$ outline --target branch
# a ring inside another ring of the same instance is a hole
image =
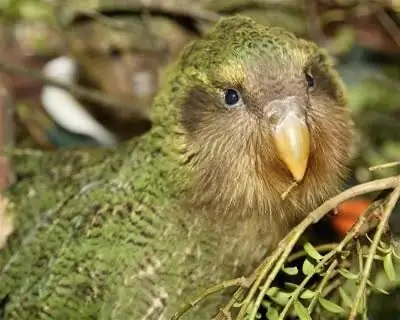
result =
[[[251,315],[249,319],[255,319],[258,310],[265,294],[275,278],[284,262],[288,257],[295,244],[307,228],[312,224],[317,222],[329,212],[335,208],[341,203],[347,200],[367,193],[396,187],[399,184],[400,176],[393,177],[372,181],[353,187],[330,199],[312,212],[298,225],[281,241],[277,252],[273,254],[273,256],[282,254],[278,262],[271,271],[269,266],[273,264],[269,262],[270,257],[267,257],[264,261],[262,265],[266,266],[258,278],[263,278],[270,272],[253,306]],[[351,241],[353,236],[355,236],[350,231],[338,247],[331,253],[335,253],[340,247],[340,250],[349,242]],[[252,298],[248,296],[239,313],[238,320],[243,318],[249,303]],[[352,230],[355,230],[357,226],[360,228],[366,218],[362,216]],[[253,289],[251,293],[254,294],[258,287],[259,281],[256,281],[252,288]],[[285,247],[284,251],[279,248]],[[330,256],[329,252],[326,256]]]
[[[312,212],[283,239],[280,242],[277,248],[272,254],[265,258],[258,268],[249,276],[243,279],[246,286],[241,286],[237,289],[232,298],[219,314],[226,313],[244,292],[244,289],[247,288],[247,284],[252,283],[250,290],[245,299],[241,303],[241,308],[236,320],[243,319],[249,306],[263,279],[267,277],[252,308],[250,317],[247,319],[254,319],[265,294],[300,237],[309,226],[317,222],[341,203],[355,197],[372,192],[394,188],[400,184],[400,175],[388,178],[380,179],[358,185],[349,189],[330,199]],[[343,240],[328,253],[324,257],[323,261],[325,262],[333,258],[336,253],[341,251],[348,243],[360,234],[360,230],[364,225],[370,212],[368,211],[359,218],[357,222]],[[186,305],[173,319],[177,319],[190,309]],[[206,295],[212,289],[208,289],[205,293],[192,301],[200,302],[199,298]],[[231,283],[236,286],[235,279],[224,283]],[[225,288],[221,285],[220,290]],[[216,285],[212,288],[216,289]]]
[[[176,320],[178,319],[186,312],[191,308],[195,306],[204,299],[208,296],[212,294],[232,286],[242,286],[246,287],[248,284],[247,285],[247,280],[245,277],[241,277],[231,280],[225,281],[214,286],[208,289],[202,293],[192,301],[188,303],[178,312],[173,315],[170,320]]]
[[[149,1],[140,1],[140,4],[136,5],[127,5],[126,7],[122,6],[124,10],[125,9],[139,12],[144,10],[153,13],[162,12],[174,16],[178,15],[184,17],[191,18],[197,20],[208,22],[215,22],[221,17],[218,13],[204,9],[199,6],[181,6],[171,5],[165,2]],[[78,15],[86,16],[90,18],[101,18],[103,22],[109,24],[119,29],[121,27],[107,19],[104,19],[104,12],[93,10],[88,9],[86,10],[81,10]]]
[[[366,286],[372,267],[373,260],[380,240],[384,232],[393,209],[397,202],[400,196],[400,178],[395,189],[391,194],[388,202],[383,214],[382,219],[380,223],[374,236],[372,244],[369,251],[368,256],[364,269],[362,273],[361,280],[354,302],[353,307],[350,314],[349,320],[354,320],[357,315],[358,311],[358,307],[362,299]]]
[[[400,166],[400,161],[396,161],[388,163],[387,163],[380,165],[373,166],[369,168],[369,171],[382,170],[380,169],[390,168],[396,166]]]
[[[28,68],[19,66],[15,64],[9,63],[1,59],[0,60],[0,71],[2,71],[13,74],[19,74],[36,80],[48,85],[56,87],[65,90],[79,99],[83,99],[115,109],[119,110],[127,108],[127,105],[120,102],[115,98],[108,95],[98,90],[92,90],[76,85],[69,85],[45,76],[39,72]],[[136,106],[133,110],[135,114],[131,116],[141,119],[149,119],[148,111],[145,107]]]

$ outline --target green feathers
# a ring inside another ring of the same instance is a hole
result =
[[[281,29],[264,27],[247,18],[233,17],[219,21],[208,35],[188,46],[177,63],[171,67],[167,80],[151,107],[153,126],[150,132],[113,150],[81,151],[67,151],[48,154],[28,154],[15,156],[14,162],[21,180],[8,191],[16,221],[16,231],[10,239],[8,247],[0,253],[0,297],[9,296],[4,312],[6,320],[33,319],[166,319],[198,292],[221,281],[249,271],[266,253],[266,248],[277,241],[297,219],[324,198],[313,199],[307,185],[298,187],[284,204],[279,196],[291,182],[287,173],[273,157],[267,138],[266,125],[258,108],[264,105],[256,99],[270,99],[268,95],[305,94],[304,69],[319,51],[315,45],[298,39]],[[347,130],[345,112],[336,100],[338,93],[321,91],[311,102],[324,101],[327,105],[325,110],[313,105],[312,119],[318,125],[321,115],[340,124],[329,124],[335,131]],[[345,136],[341,150],[326,150],[338,158],[327,159],[339,167],[332,173],[314,174],[312,166],[308,180],[314,188],[314,183],[329,178],[324,195],[333,193],[340,176],[337,171],[343,167],[347,141]],[[241,85],[250,102],[247,109],[232,110],[223,105],[222,88],[233,84]],[[209,319],[223,298],[217,294],[186,319],[197,320]],[[327,86],[335,83],[330,74],[322,70],[321,90],[335,90]],[[316,156],[319,169],[324,170],[327,164]],[[326,142],[340,139],[327,134]],[[283,216],[285,211],[294,212],[291,216]]]

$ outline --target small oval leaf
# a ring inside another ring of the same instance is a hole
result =
[[[272,320],[277,320],[279,319],[279,315],[278,311],[274,308],[268,308],[268,310],[266,314],[267,319]]]
[[[300,319],[301,320],[312,320],[312,319],[306,308],[302,305],[300,301],[296,300],[294,302],[294,308],[297,315]]]
[[[280,291],[275,296],[271,297],[270,298],[276,303],[282,306],[285,306],[288,302],[291,296],[289,293],[284,292]]]
[[[389,247],[390,248],[380,247],[378,245],[377,250],[378,251],[382,253],[382,254],[386,254],[385,255],[390,253],[391,252],[391,248]]]
[[[270,296],[274,296],[275,295],[279,292],[279,288],[275,287],[271,287],[266,291],[266,295]]]
[[[350,308],[353,306],[353,301],[352,303],[351,299],[346,292],[342,287],[339,287],[339,293],[345,305]]]
[[[338,272],[344,277],[350,280],[354,280],[358,279],[359,275],[357,274],[355,274],[346,269],[338,269]]]
[[[313,291],[306,289],[301,293],[300,298],[303,299],[312,299],[314,297],[316,293]]]
[[[333,313],[340,313],[344,312],[344,309],[340,306],[328,300],[323,298],[319,298],[318,300],[322,307],[327,310]]]
[[[306,275],[310,275],[314,273],[315,273],[315,269],[313,264],[307,259],[306,259],[303,264],[302,268],[302,272]]]
[[[276,287],[272,287],[268,289],[266,293],[274,302],[282,306],[283,306],[287,303],[290,298],[291,294],[283,291],[280,289]]]
[[[282,267],[282,271],[289,275],[297,275],[298,273],[298,268],[296,267]]]
[[[304,249],[309,256],[318,261],[322,259],[324,257],[308,242],[306,242],[303,247],[304,247]]]
[[[390,293],[382,288],[379,288],[369,280],[367,280],[367,285],[368,285],[375,290],[386,295],[389,295]]]
[[[299,285],[291,282],[285,282],[285,287],[287,287],[289,289],[294,289],[298,288]]]
[[[400,256],[396,253],[396,248],[398,247],[392,249],[392,253],[395,258],[395,259],[400,260]]]
[[[384,250],[386,249],[390,249],[390,246],[385,242],[381,240],[380,242],[379,240],[379,244],[378,248],[380,248]]]
[[[390,281],[395,281],[396,277],[396,274],[393,263],[392,256],[391,254],[388,254],[384,257],[383,262],[384,270],[387,276]]]

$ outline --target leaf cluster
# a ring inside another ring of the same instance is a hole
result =
[[[302,319],[338,319],[343,318],[352,320],[361,315],[363,319],[367,319],[368,306],[367,301],[369,295],[373,292],[388,294],[385,288],[379,288],[374,281],[374,275],[383,269],[390,283],[397,278],[396,272],[399,256],[394,242],[387,227],[388,220],[400,196],[400,175],[365,183],[349,189],[329,200],[312,212],[281,241],[277,249],[262,262],[260,266],[249,277],[230,280],[212,287],[182,308],[172,319],[178,319],[188,310],[199,303],[209,295],[229,287],[238,287],[231,299],[220,311],[215,319],[222,320],[289,319],[296,316]],[[386,199],[373,203],[340,242],[315,246],[308,242],[304,243],[300,251],[293,251],[300,238],[310,225],[314,224],[343,201],[362,194],[387,189],[394,189]],[[281,283],[277,280],[283,276],[285,280]]]

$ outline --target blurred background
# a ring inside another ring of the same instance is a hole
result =
[[[263,24],[283,27],[299,36],[316,42],[330,53],[348,89],[349,104],[355,125],[355,138],[350,176],[347,187],[376,178],[398,173],[400,166],[370,172],[369,167],[389,162],[400,161],[400,0],[126,0],[0,0],[0,147],[11,146],[48,150],[112,146],[144,133],[151,128],[149,109],[162,80],[166,66],[175,60],[185,44],[203,34],[222,15],[242,14],[250,16]],[[359,198],[343,204],[331,223],[338,236],[342,236],[371,202],[369,198]],[[400,291],[371,301],[371,319],[400,319]],[[12,166],[6,157],[0,155],[0,190],[13,182]],[[392,217],[393,231],[400,231],[400,213],[398,208]]]

